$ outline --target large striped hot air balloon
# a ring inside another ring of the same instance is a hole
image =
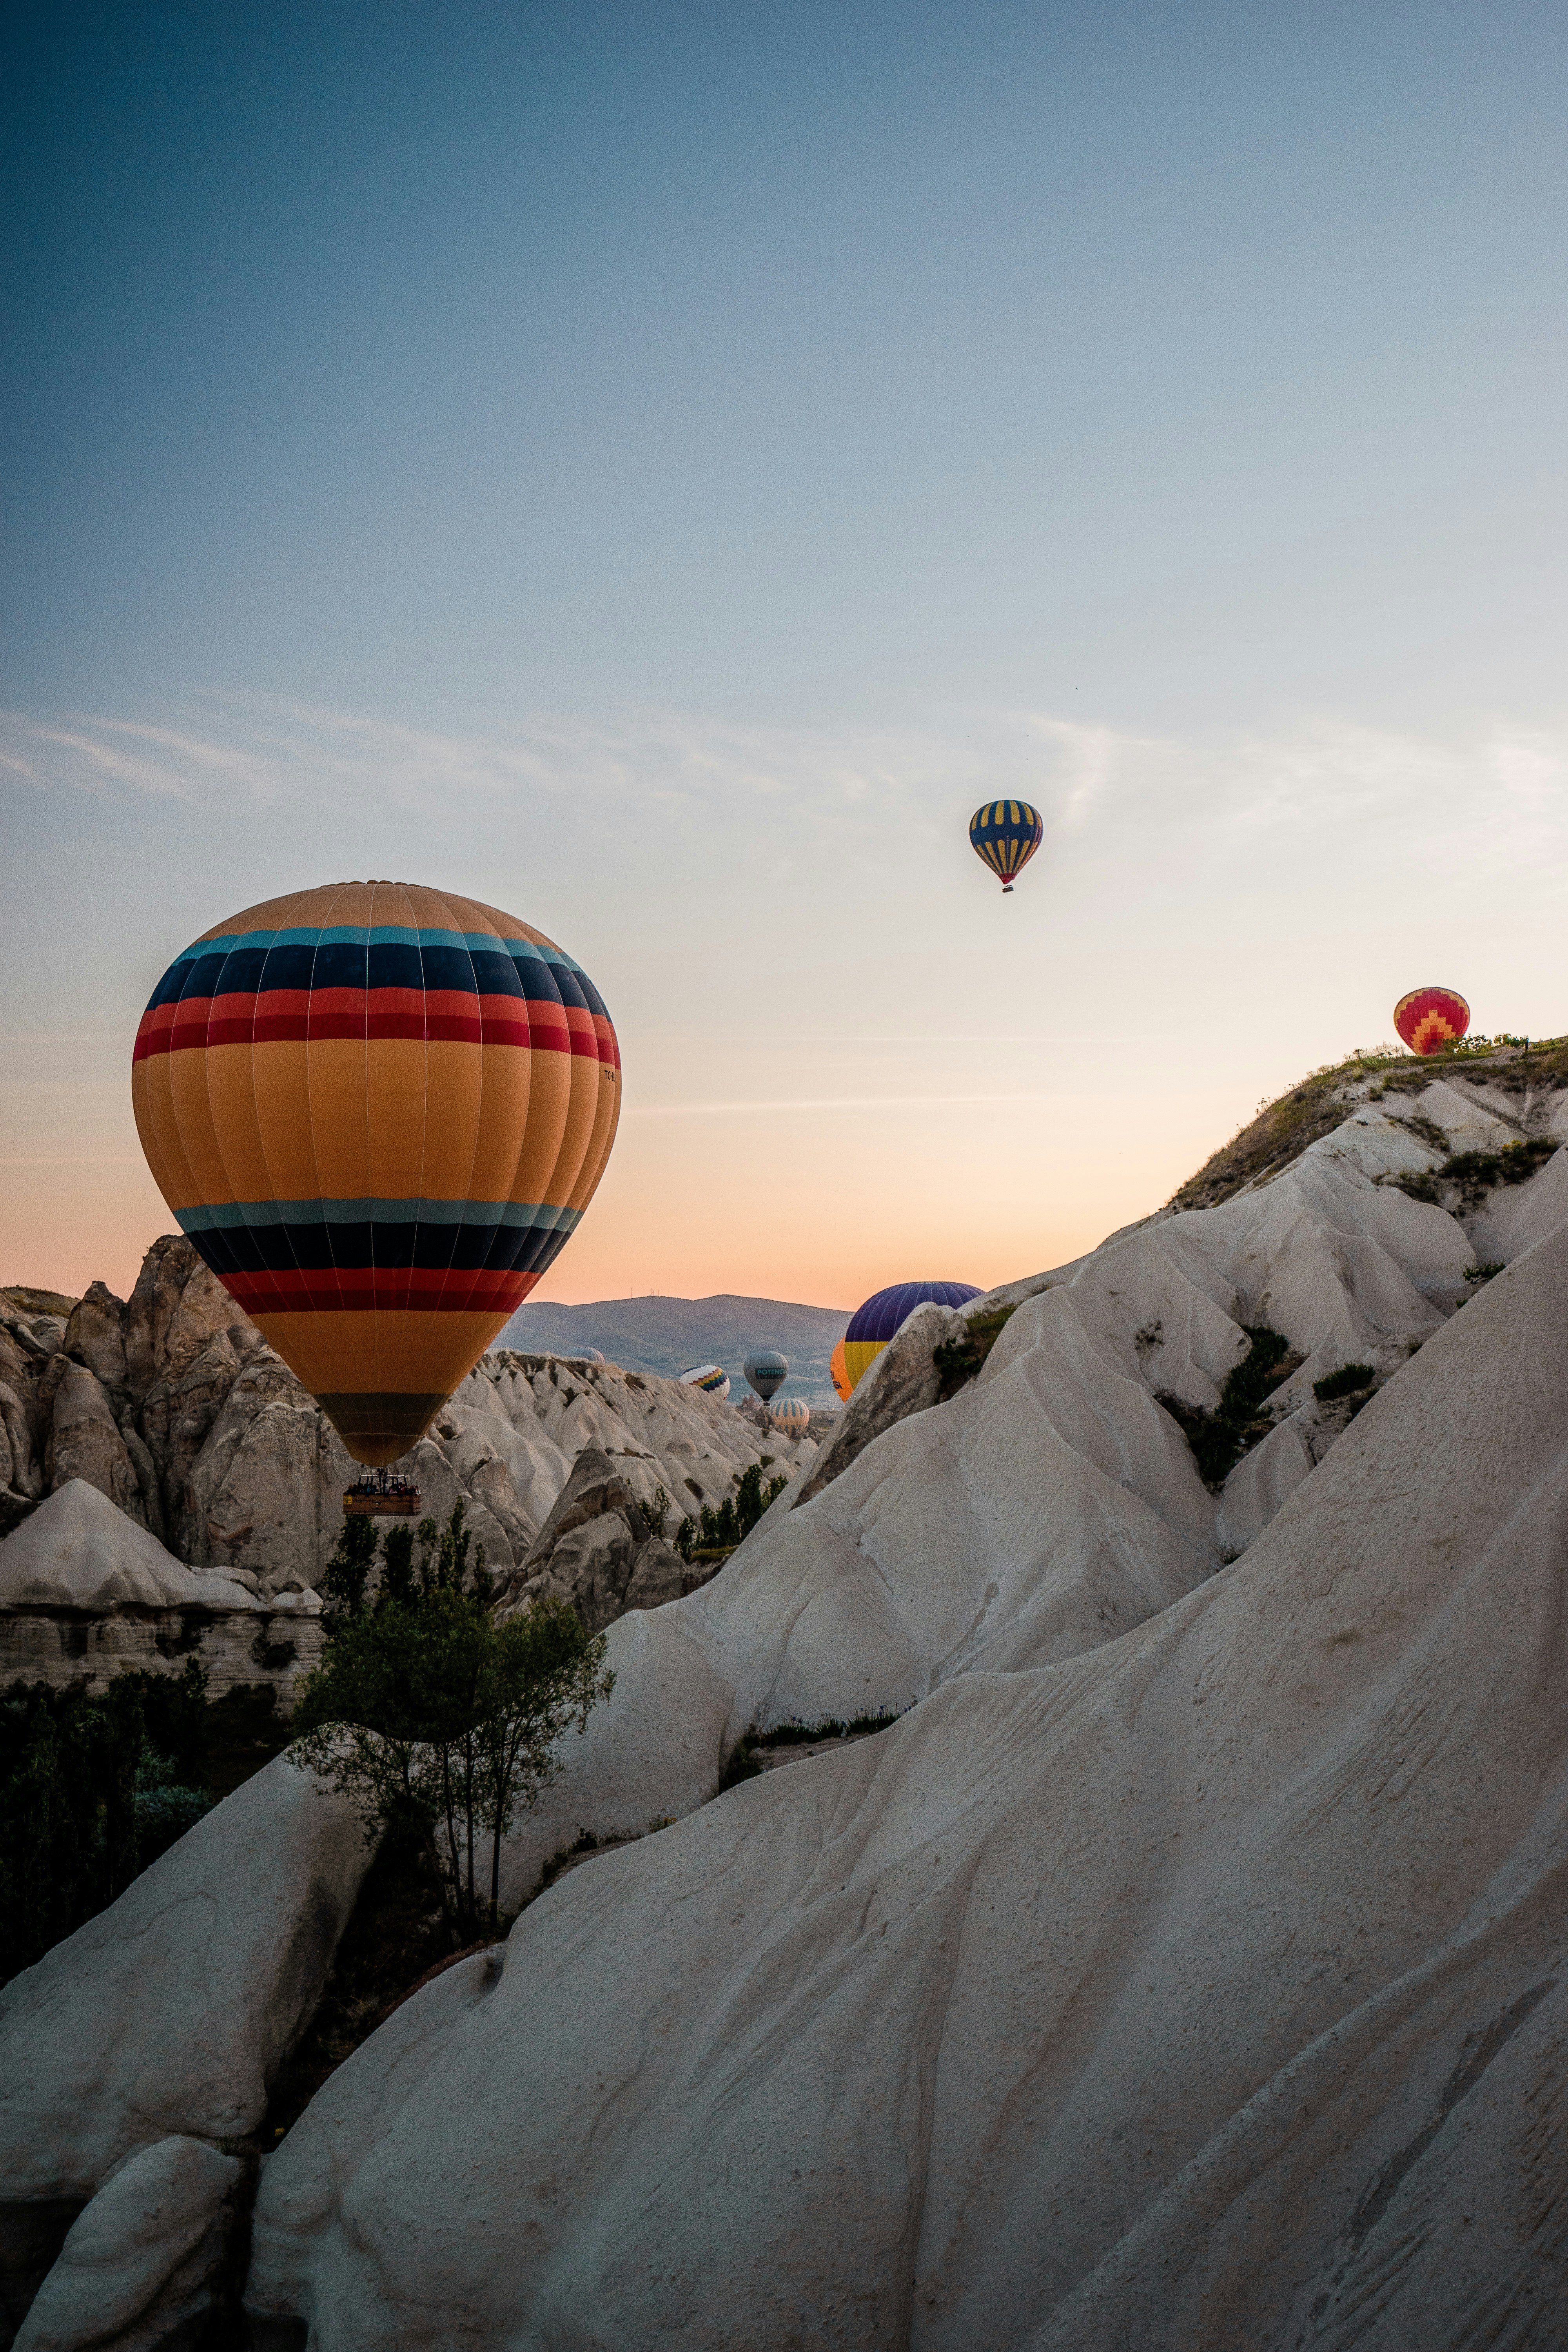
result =
[[[795,1440],[805,1435],[811,1418],[810,1409],[801,1399],[779,1399],[768,1407],[768,1416],[772,1424],[786,1439]]]
[[[851,1319],[844,1342],[845,1370],[852,1392],[874,1360],[917,1307],[930,1301],[954,1308],[981,1295],[977,1286],[959,1283],[931,1281],[895,1285],[874,1295],[865,1302]]]
[[[214,926],[174,961],[154,992],[138,1031],[132,1078],[137,1128],[153,1175],[184,1234],[328,1414],[356,1460],[383,1465],[406,1452],[564,1245],[596,1188],[615,1137],[622,1095],[617,1042],[601,998],[573,959],[533,928],[491,907],[415,885],[372,882],[324,886],[265,903]]]
[[[829,1369],[832,1384],[841,1402],[847,1402],[851,1395],[853,1385],[847,1371],[846,1360],[846,1341],[841,1339],[833,1350]]]
[[[1043,820],[1033,805],[1019,800],[1001,800],[984,804],[972,818],[969,830],[973,848],[1001,880],[1005,893],[1011,893],[1016,877],[1038,848],[1043,834]]]
[[[1427,986],[1413,991],[1400,999],[1394,1009],[1394,1019],[1397,1034],[1415,1055],[1425,1056],[1437,1053],[1443,1046],[1464,1036],[1469,1025],[1470,1011],[1467,1002],[1456,992],[1438,986]]]

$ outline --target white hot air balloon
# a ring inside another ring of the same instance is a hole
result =
[[[705,1394],[721,1402],[727,1399],[730,1391],[730,1378],[721,1366],[707,1362],[689,1369],[679,1376],[681,1383],[698,1388]]]

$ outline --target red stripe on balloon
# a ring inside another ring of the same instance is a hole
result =
[[[512,1312],[541,1278],[537,1272],[354,1268],[225,1274],[224,1285],[247,1312],[354,1311]]]
[[[156,1008],[142,1017],[132,1055],[136,1062],[163,1053],[231,1045],[331,1039],[402,1038],[418,1041],[455,1041],[576,1055],[596,1059],[619,1058],[609,1025],[583,1012],[499,994],[479,995],[458,991],[422,992],[400,988],[379,990],[267,991],[252,997],[233,993]]]

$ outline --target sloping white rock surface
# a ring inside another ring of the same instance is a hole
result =
[[[264,2116],[269,2081],[315,2002],[369,1859],[353,1811],[280,1756],[203,1818],[108,1907],[0,1990],[0,2197],[11,2203],[90,2197],[125,2156],[174,2134],[216,2140],[250,2131]]]
[[[93,2347],[113,2347],[113,2352],[170,2352],[170,2347],[197,2342],[196,2325],[213,2312],[215,2284],[224,2263],[242,2170],[239,2161],[202,2141],[175,2135],[137,2153],[111,2178],[75,2222],[15,2338],[15,2352],[87,2352]]]
[[[1019,1330],[939,1440],[892,1430],[799,1519],[826,1524],[804,1579],[777,1572],[776,1625],[752,1689],[764,1707],[804,1685],[797,1631],[820,1594],[819,1671],[862,1649],[885,1687],[930,1658],[937,1689],[886,1735],[745,1784],[673,1829],[582,1867],[524,1913],[499,1971],[479,1959],[435,1981],[340,2069],[264,2172],[248,2299],[258,2314],[304,2318],[332,2352],[522,2343],[547,2352],[908,2345],[921,2352],[1414,2352],[1560,2347],[1568,2296],[1568,2141],[1560,2119],[1568,2041],[1568,1662],[1562,1593],[1568,1525],[1568,1227],[1553,1230],[1442,1329],[1465,1239],[1443,1214],[1372,1191],[1345,1151],[1264,1189],[1256,1212],[1169,1219],[1019,1311]],[[1131,1336],[1158,1321],[1166,1380],[1203,1395],[1233,1355],[1236,1318],[1268,1305],[1315,1366],[1436,1333],[1300,1483],[1239,1563],[1200,1582],[1217,1514],[1162,1438]],[[717,1590],[624,1626],[639,1675],[660,1673]],[[1194,1582],[1122,1638],[1098,1629],[1091,1596],[1159,1592]],[[909,1496],[871,1465],[902,1444],[903,1480],[949,1513],[921,1557]],[[967,1624],[942,1589],[941,1565],[1000,1590]],[[758,1535],[774,1548],[801,1539],[779,1508]],[[718,1650],[692,1640],[694,1689]],[[837,1606],[827,1566],[863,1597]]]
[[[1453,1082],[1385,1106],[1365,1103],[1279,1175],[1216,1208],[1152,1218],[1075,1263],[972,1303],[969,1315],[1018,1300],[977,1380],[947,1402],[896,1421],[810,1500],[784,1495],[709,1586],[645,1618],[628,1616],[609,1631],[617,1689],[570,1749],[569,1770],[508,1850],[507,1899],[521,1902],[547,1854],[586,1825],[600,1833],[642,1829],[652,1817],[685,1814],[713,1793],[725,1752],[747,1727],[905,1707],[958,1675],[1038,1666],[1110,1642],[1181,1598],[1251,1544],[1345,1432],[1350,1409],[1319,1407],[1311,1382],[1351,1360],[1392,1379],[1468,1297],[1475,1244],[1463,1221],[1382,1181],[1431,1172],[1445,1154],[1405,1123],[1411,1113],[1440,1132]],[[1213,1495],[1162,1394],[1210,1410],[1259,1325],[1283,1333],[1301,1360],[1274,1391],[1277,1426]],[[1552,1219],[1566,1181],[1555,1158],[1527,1183],[1493,1195],[1483,1213],[1511,1215],[1521,1236]],[[919,1397],[916,1370],[899,1360],[889,1376]]]

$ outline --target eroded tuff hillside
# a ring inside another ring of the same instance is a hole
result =
[[[509,2340],[544,2347],[912,2347],[915,2352],[1413,2352],[1559,2347],[1568,2295],[1564,2093],[1568,1716],[1561,1588],[1568,1521],[1568,1223],[1560,1223],[1388,1383],[1244,1558],[1121,1637],[1027,1672],[961,1671],[882,1737],[742,1786],[677,1827],[584,1867],[526,1912],[504,1950],[456,1967],[411,2001],[331,2080],[265,2170],[247,2300],[258,2318],[303,2320],[337,2352]],[[1022,1389],[1016,1359],[985,1385]]]
[[[1568,1155],[1552,1152],[1564,1100],[1448,1066],[1406,1095],[1371,1076],[1333,1128],[1207,1210],[1167,1209],[1076,1263],[1012,1283],[956,1318],[924,1309],[878,1363],[825,1454],[700,1593],[610,1625],[615,1696],[569,1744],[568,1779],[508,1853],[512,1899],[575,1829],[655,1832],[585,1864],[526,1908],[505,1946],[454,1965],[403,2005],[328,2081],[260,2173],[244,2300],[262,2337],[357,2352],[525,2341],[543,2351],[996,2346],[998,2352],[1557,2352],[1568,2287],[1563,1948],[1568,1927],[1568,1661],[1561,1592],[1568,1520]],[[43,2267],[79,2204],[85,2261],[117,2248],[171,2298],[237,2188],[211,2167],[163,2203],[120,2187],[262,2123],[269,2077],[321,1981],[363,1860],[282,1759],[0,2000],[0,2167],[15,2183],[14,2242]],[[891,1730],[714,1795],[722,1761],[747,1727],[914,1704]],[[1275,1389],[1252,1399],[1234,1467],[1193,1447],[1264,1330],[1277,1335]],[[237,1838],[258,1897],[223,1929]],[[1325,1408],[1311,1384],[1352,1363],[1373,1373]],[[69,2308],[73,2231],[47,2280]]]
[[[1260,1111],[1179,1188],[1169,1205],[1173,1210],[1217,1206],[1244,1188],[1279,1171],[1312,1142],[1328,1134],[1362,1101],[1419,1097],[1439,1074],[1479,1093],[1520,1136],[1537,1135],[1549,1129],[1556,1098],[1568,1085],[1568,1039],[1549,1039],[1491,1052],[1464,1047],[1436,1059],[1375,1053],[1360,1055],[1311,1073]]]
[[[1037,1667],[1114,1641],[1242,1555],[1342,1439],[1365,1393],[1322,1404],[1312,1384],[1351,1362],[1371,1366],[1377,1390],[1399,1383],[1428,1340],[1486,1286],[1469,1270],[1508,1261],[1568,1208],[1568,1162],[1500,1157],[1521,1139],[1521,1112],[1548,1154],[1556,1122],[1568,1130],[1568,1089],[1521,1100],[1456,1068],[1403,1094],[1368,1076],[1341,1122],[1288,1165],[1208,1211],[1164,1211],[1072,1264],[1007,1285],[957,1313],[922,1308],[871,1370],[807,1481],[782,1498],[710,1584],[691,1598],[611,1630],[616,1705],[595,1717],[559,1801],[547,1801],[517,1843],[514,1888],[531,1883],[541,1858],[584,1822],[605,1832],[705,1802],[731,1746],[749,1727],[907,1706],[962,1673]],[[1183,1423],[1215,1410],[1259,1328],[1281,1334],[1289,1350],[1247,1433],[1253,1442],[1215,1491],[1205,1485]],[[978,1374],[943,1402],[938,1355],[1008,1309]]]
[[[44,1496],[79,1477],[190,1565],[252,1577],[263,1596],[311,1584],[334,1543],[343,1487],[357,1473],[333,1429],[187,1242],[171,1235],[153,1244],[129,1302],[96,1282],[79,1302],[24,1288],[0,1291],[0,1532],[19,1523]],[[658,1377],[503,1350],[485,1356],[408,1460],[428,1511],[443,1518],[460,1493],[491,1567],[505,1577],[526,1557],[584,1447],[612,1454],[635,1497],[647,1500],[661,1483],[679,1510],[722,1500],[749,1464],[769,1454],[792,1475],[816,1457],[810,1438],[792,1446],[742,1414]]]
[[[1363,1099],[1282,1171],[1209,1210],[1170,1214],[1004,1297],[1014,1308],[969,1387],[892,1422],[813,1498],[784,1497],[711,1586],[610,1635],[622,1682],[574,1776],[573,1818],[631,1805],[691,1818],[576,1874],[524,1914],[505,1951],[433,1984],[329,2084],[268,2170],[258,2209],[250,2308],[305,2318],[334,2347],[424,2341],[422,2313],[461,2307],[477,2343],[507,2329],[540,2345],[612,2345],[729,2346],[738,2311],[756,2343],[1017,2347],[1017,2352],[1555,2346],[1568,2289],[1568,2147],[1546,2117],[1563,2090],[1568,1728],[1560,1585],[1568,1530],[1568,1183],[1563,1159],[1479,1169],[1519,1141],[1518,1103],[1449,1072],[1414,1095]],[[1291,1343],[1268,1433],[1212,1493],[1162,1392],[1211,1411],[1251,1328],[1269,1324]],[[723,1746],[747,1723],[921,1700],[892,1731],[704,1802]],[[1352,1360],[1378,1372],[1364,1412],[1317,1406],[1310,1383]],[[906,1356],[954,1345],[936,1318]]]

